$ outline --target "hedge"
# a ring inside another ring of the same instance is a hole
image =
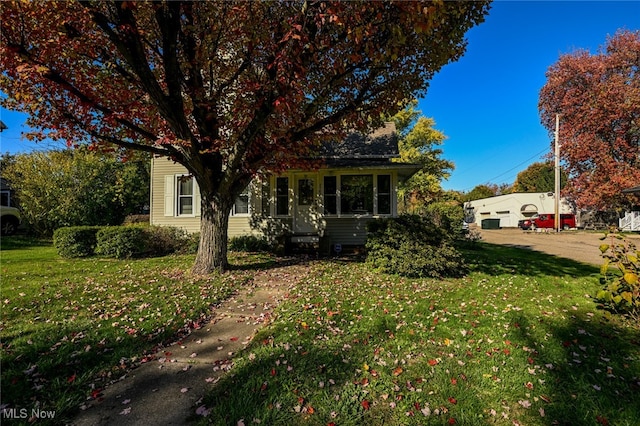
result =
[[[110,258],[124,258],[148,256],[161,256],[176,253],[184,254],[197,252],[198,234],[192,235],[188,234],[183,230],[175,227],[137,226],[110,226],[106,227],[86,226],[84,227],[67,227],[57,229],[54,233],[54,245],[59,255],[65,258],[76,258],[97,255]]]
[[[99,230],[97,234],[97,243],[95,251],[96,255],[118,259],[136,257],[140,257],[147,251],[148,239],[144,229],[140,227],[117,226],[115,227],[104,227]]]
[[[59,228],[54,231],[53,238],[54,247],[56,248],[59,255],[64,258],[77,258],[90,256],[94,254],[97,243],[97,232],[102,228],[97,226],[80,226],[76,227],[69,227]]]

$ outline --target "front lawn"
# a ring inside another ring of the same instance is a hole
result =
[[[467,252],[472,272],[462,279],[405,279],[373,273],[360,263],[329,261],[316,262],[313,272],[277,311],[277,320],[259,334],[245,353],[236,362],[232,373],[216,385],[198,410],[202,424],[329,425],[560,425],[637,425],[640,413],[640,328],[619,322],[606,322],[589,297],[598,289],[598,268],[525,250],[481,244],[481,249]]]
[[[60,259],[49,242],[38,242],[19,237],[3,237],[0,255],[2,280],[1,293],[0,347],[2,409],[26,409],[29,414],[35,408],[45,411],[56,411],[56,423],[70,416],[87,398],[99,397],[101,390],[109,381],[118,379],[135,363],[144,362],[154,347],[175,338],[189,327],[197,327],[210,316],[212,306],[224,299],[250,279],[255,266],[273,261],[269,257],[232,255],[231,262],[245,267],[221,276],[215,274],[209,279],[195,279],[187,272],[193,261],[193,256],[171,256],[153,259],[107,260],[97,258],[79,259]]]
[[[640,414],[640,327],[615,319],[608,323],[589,297],[598,290],[598,268],[525,250],[483,244],[464,254],[472,272],[460,279],[406,279],[371,272],[362,262],[325,260],[312,262],[312,271],[276,310],[274,322],[258,334],[247,350],[239,354],[232,372],[217,383],[194,413],[194,419],[204,424],[321,425],[449,425],[636,425]],[[187,272],[193,261],[192,255],[118,261],[97,259],[62,260],[51,246],[14,237],[2,239],[1,264],[2,280],[0,336],[2,407],[56,410],[56,422],[67,420],[87,398],[98,397],[105,384],[122,376],[131,365],[145,361],[153,348],[189,327],[198,326],[211,312],[211,306],[248,281],[256,271],[275,260],[269,256],[231,254],[231,262],[245,267],[206,279],[193,279]]]

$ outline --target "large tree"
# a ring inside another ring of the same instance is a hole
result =
[[[515,192],[551,192],[555,191],[555,166],[551,161],[537,162],[533,163],[524,170],[518,173],[516,180],[513,186]],[[560,185],[562,189],[567,184],[567,175],[565,171],[560,169]]]
[[[469,192],[464,195],[463,200],[466,201],[471,201],[479,199],[492,197],[497,195],[497,185],[486,184],[482,184],[475,187]]]
[[[446,138],[445,134],[435,128],[435,120],[422,115],[421,111],[416,109],[417,101],[412,101],[410,104],[391,118],[395,123],[400,136],[399,145],[400,157],[398,161],[422,165],[421,169],[409,179],[401,183],[398,191],[402,209],[406,211],[422,207],[435,200],[442,195],[441,181],[449,176],[449,171],[454,169],[454,164],[442,158],[442,151],[439,147]]]
[[[155,1],[151,2],[61,1],[4,2],[2,6],[0,61],[2,72],[0,88],[8,95],[2,102],[4,107],[30,112],[29,125],[41,131],[39,136],[100,145],[109,144],[168,157],[185,166],[198,182],[202,199],[201,240],[193,271],[200,274],[227,267],[227,224],[233,202],[256,174],[302,165],[298,159],[308,157],[311,148],[324,139],[339,140],[348,131],[368,131],[381,123],[379,117],[401,110],[403,100],[425,95],[429,80],[444,65],[461,57],[464,51],[466,30],[483,21],[489,7],[489,1],[443,2],[434,0],[421,2],[211,1]]]
[[[640,176],[640,31],[620,31],[607,40],[606,45],[596,55],[583,50],[564,55],[547,71],[547,82],[540,92],[539,109],[542,123],[551,133],[555,131],[556,114],[560,114],[560,127],[559,138],[561,145],[560,155],[569,175],[569,181],[565,191],[581,208],[612,209],[621,207],[630,202],[621,191],[626,188],[639,185]]]

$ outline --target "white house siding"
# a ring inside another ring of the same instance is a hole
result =
[[[480,226],[483,219],[500,219],[500,227],[517,227],[519,220],[530,217],[536,213],[554,213],[555,209],[555,198],[553,193],[513,193],[471,201],[465,204],[465,213],[473,218],[473,222]],[[560,201],[560,214],[575,213],[575,210],[567,200],[562,198]],[[467,217],[467,221],[471,218]]]

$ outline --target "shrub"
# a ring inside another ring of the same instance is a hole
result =
[[[241,236],[232,237],[229,242],[229,249],[233,251],[252,252],[271,251],[271,246],[265,238],[252,235],[243,235]]]
[[[367,229],[369,233],[366,245],[367,253],[367,258],[366,262],[376,269],[382,272],[401,275],[409,277],[429,277],[460,276],[465,269],[461,254],[451,244],[451,236],[442,228],[437,226],[430,218],[413,215],[404,215],[397,218],[383,219],[369,222]]]
[[[456,239],[464,239],[466,232],[462,227],[464,219],[464,212],[462,208],[459,204],[448,202],[435,202],[428,205],[426,209],[426,216],[430,217],[434,224],[442,229],[451,236]]]
[[[197,252],[199,240],[199,234],[189,234],[180,228],[151,226],[131,226],[109,227],[86,226],[84,227],[71,227],[59,228],[54,234],[54,244],[60,256],[67,258],[73,258],[90,256],[96,254],[107,257],[122,258],[144,256],[162,256],[175,253],[184,254],[193,254]]]
[[[144,228],[145,232],[147,255],[154,256],[161,256],[176,253],[190,253],[191,238],[189,234],[183,229],[175,227],[166,227],[153,226]]]
[[[601,270],[600,282],[603,286],[594,299],[604,308],[613,313],[618,313],[636,320],[640,319],[640,252],[633,243],[616,234],[606,234],[602,239],[611,238],[611,244],[603,243],[600,247],[604,260]],[[616,269],[611,272],[612,267]]]
[[[180,253],[187,254],[196,254],[198,251],[200,239],[200,233],[198,232],[196,233],[192,233],[187,236],[187,240],[185,244],[184,249],[185,251]]]
[[[66,227],[56,229],[53,235],[53,242],[58,254],[64,258],[74,258],[85,257],[93,255],[96,245],[96,235],[101,227],[87,226],[81,226],[77,227]]]
[[[119,259],[140,256],[146,252],[147,248],[147,241],[145,229],[140,227],[126,226],[115,226],[113,227],[104,227],[99,230],[97,234],[97,243],[95,251],[97,255]]]
[[[148,214],[131,214],[133,215],[129,215],[124,218],[123,225],[148,225],[150,222],[150,215]]]

